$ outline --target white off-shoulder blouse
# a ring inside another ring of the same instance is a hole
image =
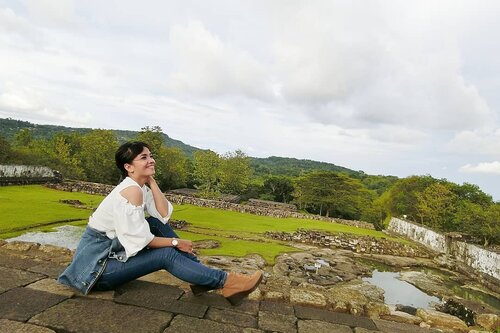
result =
[[[108,196],[103,200],[94,213],[90,216],[88,226],[105,233],[111,239],[117,237],[124,248],[128,259],[133,256],[149,244],[155,236],[150,231],[148,222],[145,219],[145,209],[149,215],[157,218],[164,223],[167,223],[173,211],[173,206],[168,201],[168,214],[164,217],[157,211],[151,190],[145,185],[141,186],[128,176],[118,185],[114,188]],[[122,190],[131,186],[138,186],[143,192],[143,204],[139,206],[135,206],[129,202],[120,193]]]

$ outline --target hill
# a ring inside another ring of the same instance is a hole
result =
[[[56,133],[61,132],[74,132],[84,134],[92,130],[92,128],[76,128],[53,125],[44,125],[34,124],[26,121],[16,120],[9,118],[0,118],[0,134],[10,141],[14,138],[14,135],[22,129],[29,128],[34,138],[36,139],[40,138],[47,139],[51,137]],[[183,142],[171,138],[162,132],[166,146],[179,148],[190,157],[195,151],[200,149],[183,143]],[[138,131],[119,130],[112,130],[116,135],[120,143],[128,141],[135,137],[138,133]]]
[[[363,171],[355,171],[335,164],[304,159],[289,158],[272,156],[267,158],[259,158],[251,157],[251,163],[254,173],[258,177],[264,177],[270,175],[276,175],[296,177],[312,171],[328,171],[341,172],[347,174],[352,177],[359,179],[370,189],[375,190],[380,194],[392,184],[398,178],[391,176],[373,176],[365,174]],[[0,118],[0,134],[11,142],[15,135],[22,129],[28,128],[35,139],[47,139],[59,132],[73,132],[84,134],[92,130],[92,128],[77,128],[53,125],[43,125],[35,124],[25,121],[8,118]],[[188,157],[192,158],[194,152],[202,149],[183,143],[182,141],[171,138],[166,134],[162,133],[167,146],[180,148]],[[116,135],[120,143],[133,139],[139,133],[138,131],[118,130],[112,130]]]

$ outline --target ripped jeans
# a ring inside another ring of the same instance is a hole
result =
[[[190,283],[196,285],[208,286],[214,289],[222,288],[227,277],[227,273],[221,270],[210,268],[200,263],[198,259],[195,255],[183,252],[173,247],[154,248],[153,249],[145,248],[124,262],[119,261],[113,258],[109,258],[105,269],[92,289],[95,290],[110,290],[122,284],[148,274],[162,269],[166,270],[176,277],[182,280]],[[179,238],[168,224],[164,224],[159,220],[153,217],[148,217],[147,220],[152,234],[159,237],[172,237]]]

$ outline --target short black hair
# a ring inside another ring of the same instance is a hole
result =
[[[146,148],[150,149],[149,145],[143,142],[137,141],[131,141],[123,144],[119,147],[115,154],[115,159],[116,165],[120,171],[122,178],[126,178],[128,175],[128,173],[124,166],[126,163],[130,164],[135,158],[137,156]]]

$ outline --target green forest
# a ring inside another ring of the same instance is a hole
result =
[[[47,166],[62,173],[64,178],[111,184],[118,183],[119,174],[114,164],[114,153],[119,145],[128,140],[140,140],[149,144],[156,160],[156,178],[163,191],[185,187],[198,189],[200,197],[216,198],[224,194],[240,195],[243,200],[254,198],[295,204],[302,212],[340,218],[366,221],[374,224],[377,229],[383,229],[392,216],[402,217],[438,231],[463,233],[469,240],[485,245],[498,245],[500,241],[500,203],[494,202],[491,196],[483,192],[477,185],[465,183],[461,185],[426,175],[416,175],[401,179],[393,176],[370,175],[328,163],[279,157],[251,158],[240,150],[223,154],[190,146],[168,137],[159,126],[145,127],[140,132],[97,129],[77,129],[59,126],[41,125],[10,119],[0,119],[0,164],[18,164]]]

